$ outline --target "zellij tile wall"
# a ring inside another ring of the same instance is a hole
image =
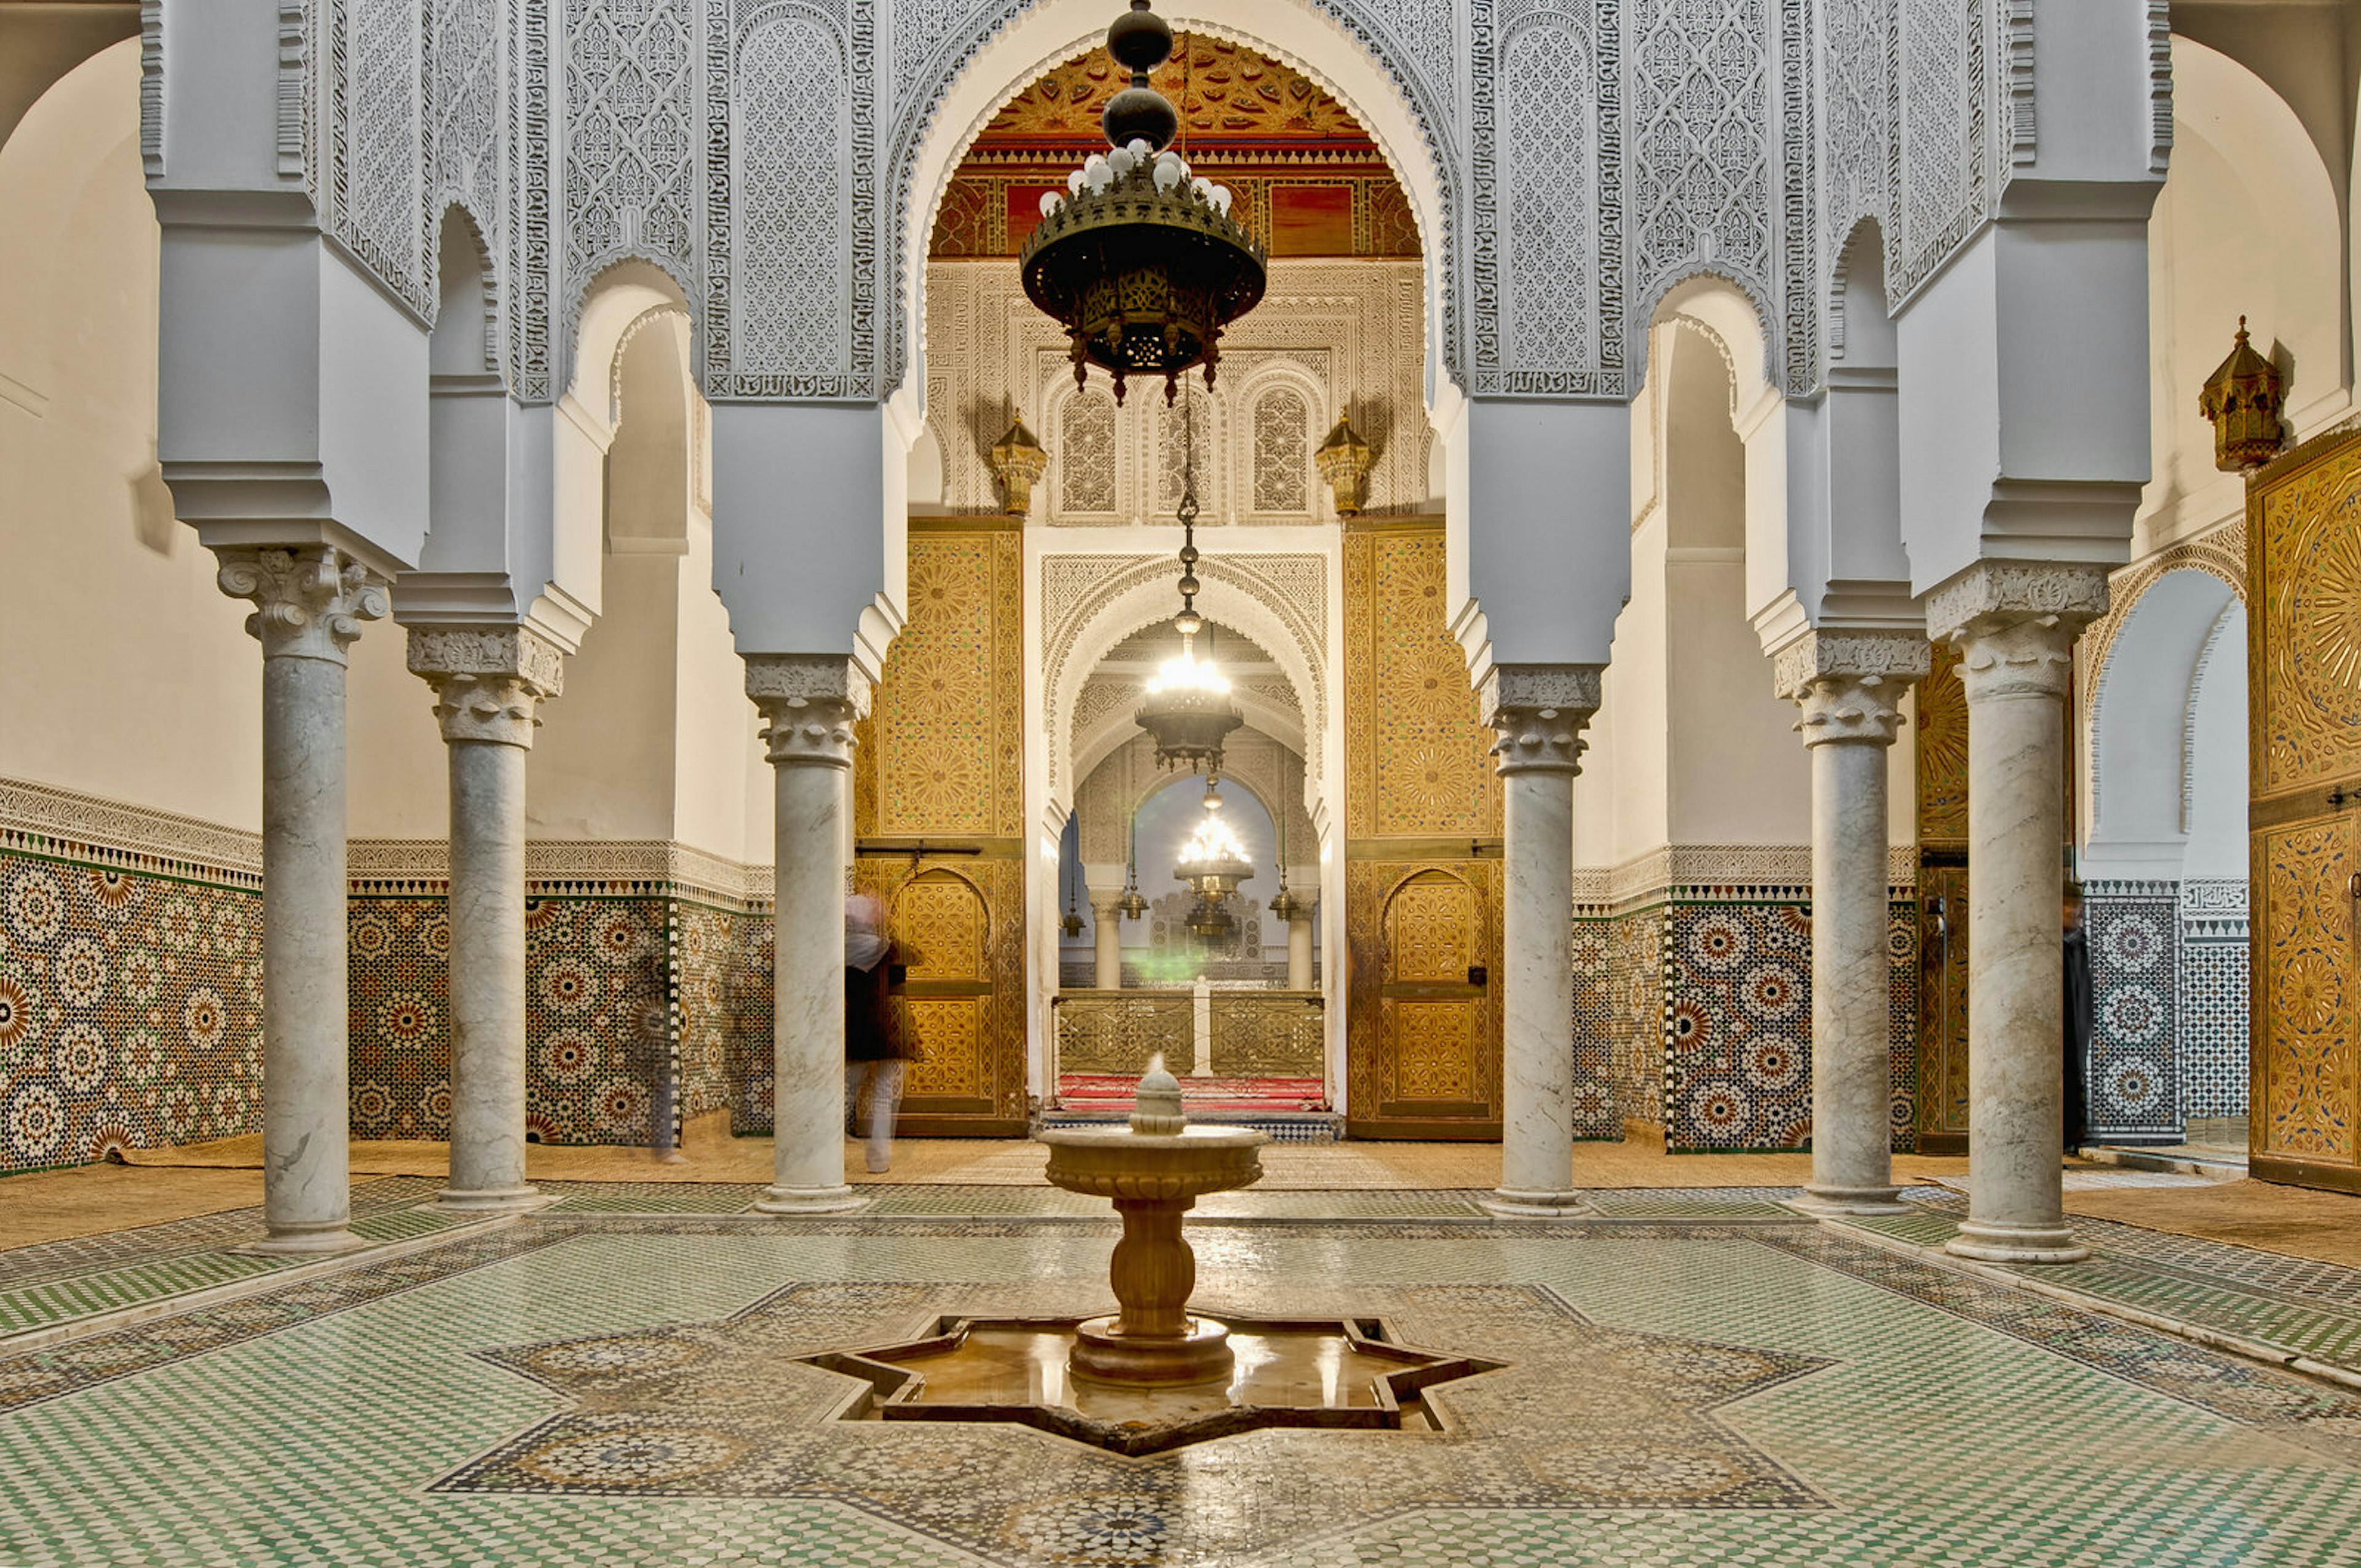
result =
[[[260,1127],[260,898],[253,878],[187,868],[174,873],[150,870],[137,857],[82,860],[27,852],[16,842],[0,842],[0,1172],[93,1162],[114,1148],[148,1147],[241,1135]]]

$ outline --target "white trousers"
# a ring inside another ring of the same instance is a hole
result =
[[[847,1061],[845,1072],[847,1125],[856,1136],[862,1135],[865,1104],[866,1168],[873,1174],[890,1169],[892,1138],[908,1063],[903,1059],[890,1058],[872,1061]]]

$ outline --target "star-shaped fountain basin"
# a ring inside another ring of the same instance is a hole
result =
[[[848,1408],[848,1416],[873,1415],[886,1421],[1017,1422],[1120,1454],[1139,1456],[1265,1427],[1357,1431],[1436,1430],[1441,1423],[1422,1397],[1425,1388],[1500,1368],[1501,1362],[1395,1343],[1379,1319],[1279,1319],[1224,1313],[1233,1368],[1225,1380],[1165,1387],[1113,1384],[1075,1375],[1069,1362],[1084,1319],[943,1318],[934,1334],[859,1352],[831,1352],[805,1358],[808,1364],[863,1379],[873,1390],[871,1403]]]

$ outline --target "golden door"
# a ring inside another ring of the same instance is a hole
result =
[[[2361,1190],[2361,436],[2346,435],[2310,444],[2268,469],[2249,488],[2248,520],[2251,924],[2250,1170],[2259,1179]]]
[[[1355,1035],[1376,1044],[1354,1086],[1350,1131],[1356,1136],[1488,1139],[1500,1135],[1501,1030],[1497,1005],[1499,937],[1492,913],[1497,905],[1498,861],[1476,861],[1444,866],[1356,866],[1353,871],[1374,874],[1354,902],[1361,918],[1353,933]]]
[[[983,862],[961,870],[925,866],[896,884],[890,863],[863,859],[859,881],[884,898],[894,939],[909,956],[906,990],[908,1011],[924,1053],[910,1070],[898,1124],[904,1135],[972,1135],[987,1128],[1005,1135],[1010,1117],[1006,1065],[994,1047],[1015,1024],[1021,1040],[1021,992],[1006,958],[1014,932],[986,890],[966,873],[1016,872],[1021,879],[1021,864]]]

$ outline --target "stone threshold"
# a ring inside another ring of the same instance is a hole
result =
[[[1936,1245],[1927,1245],[1830,1216],[1816,1216],[1819,1223],[1850,1239],[1946,1270],[2022,1290],[2090,1313],[2142,1327],[2282,1370],[2297,1372],[2349,1388],[2361,1389],[2361,1369],[2321,1360],[2298,1349],[2148,1310],[2060,1284],[2034,1271],[2050,1266],[2032,1265],[2018,1267],[1959,1257]]]

